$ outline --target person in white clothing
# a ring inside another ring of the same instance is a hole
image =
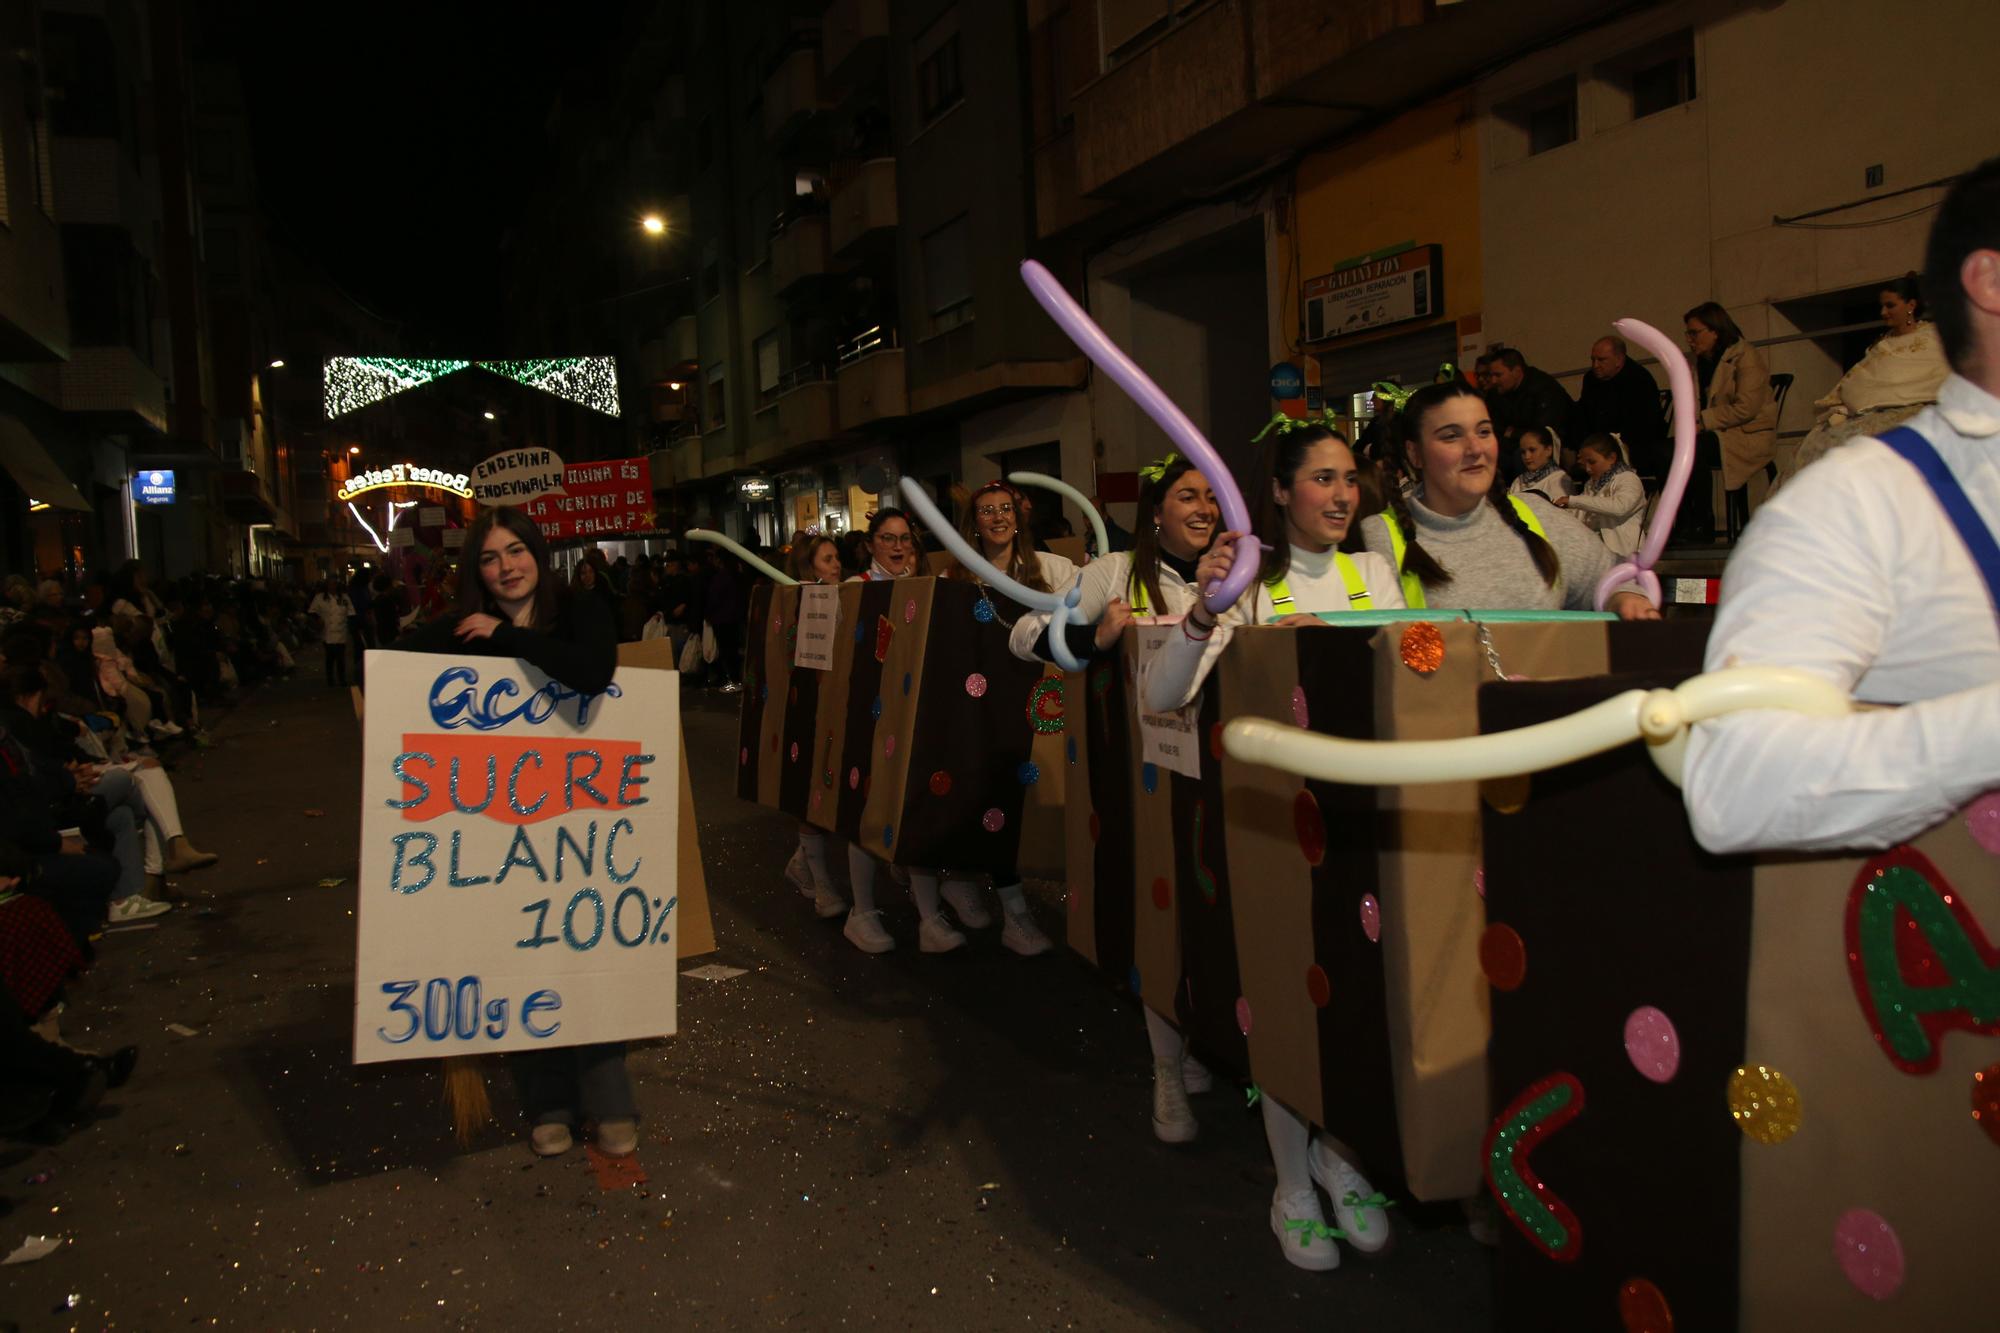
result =
[[[1268,438],[1260,474],[1270,479],[1258,497],[1253,527],[1266,548],[1258,579],[1233,606],[1214,618],[1197,602],[1142,672],[1140,686],[1146,707],[1163,711],[1189,703],[1231,634],[1255,625],[1318,626],[1320,612],[1402,608],[1403,600],[1393,568],[1379,554],[1340,552],[1358,502],[1357,467],[1348,439],[1330,426],[1279,416],[1259,436]],[[1355,1248],[1373,1253],[1391,1239],[1386,1211],[1370,1202],[1375,1190],[1330,1138],[1313,1135],[1305,1119],[1266,1093],[1260,1104],[1278,1181],[1268,1218],[1288,1262],[1311,1271],[1331,1270],[1341,1262],[1338,1245],[1330,1233],[1315,1182],[1327,1190],[1339,1230]],[[1243,534],[1225,532],[1213,543],[1197,569],[1197,587],[1224,578],[1237,558],[1254,558],[1254,547],[1238,547]]]
[[[353,603],[336,580],[328,578],[308,606],[308,614],[317,618],[321,627],[327,685],[347,686],[348,623],[356,614]]]
[[[786,876],[802,895],[812,901],[817,915],[824,920],[847,914],[848,906],[835,890],[827,860],[826,832],[804,820],[800,821],[797,846],[785,869]],[[838,545],[830,536],[816,535],[795,542],[786,571],[802,585],[833,585],[842,582],[842,568]]]
[[[1557,506],[1579,515],[1587,526],[1601,537],[1613,561],[1624,561],[1638,551],[1642,542],[1646,504],[1645,488],[1638,476],[1625,461],[1618,441],[1607,434],[1592,434],[1579,446],[1579,458],[1589,478],[1582,492],[1553,499]]]
[[[1696,838],[1711,851],[1874,849],[1911,839],[1984,793],[2000,789],[2000,570],[1983,570],[1930,484],[1910,461],[1876,438],[1852,440],[1794,478],[1750,523],[1728,566],[1705,665],[1712,670],[1738,665],[1784,665],[1822,676],[1876,707],[1829,719],[1776,710],[1739,712],[1691,729],[1682,791]],[[2000,533],[2000,157],[1960,177],[1939,208],[1929,239],[1923,283],[1953,372],[1935,403],[1906,422],[1936,453],[1988,534]]]
[[[1561,505],[1563,499],[1575,493],[1575,488],[1570,476],[1561,466],[1558,456],[1560,441],[1551,427],[1530,426],[1522,430],[1519,439],[1524,472],[1509,484],[1509,493],[1516,495],[1535,494],[1550,503]]]

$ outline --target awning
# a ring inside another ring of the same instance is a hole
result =
[[[55,507],[88,512],[92,507],[27,426],[11,415],[0,414],[0,463],[31,500]]]

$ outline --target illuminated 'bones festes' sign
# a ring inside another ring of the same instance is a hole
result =
[[[385,487],[411,485],[444,490],[462,496],[471,497],[468,475],[423,467],[412,464],[399,463],[386,468],[357,473],[336,492],[336,500],[346,501],[368,491]]]

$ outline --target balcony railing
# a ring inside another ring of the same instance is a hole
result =
[[[877,420],[907,416],[909,411],[904,351],[885,343],[842,363],[838,373],[838,414],[843,427],[852,429]]]

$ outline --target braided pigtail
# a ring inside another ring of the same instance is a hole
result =
[[[1560,560],[1549,542],[1529,528],[1514,504],[1497,489],[1488,493],[1487,500],[1522,540],[1547,586],[1553,587],[1561,574]]]
[[[1405,539],[1403,567],[1398,573],[1414,573],[1426,588],[1450,582],[1452,576],[1419,542],[1419,531],[1401,487],[1388,487],[1387,508],[1392,513]]]

